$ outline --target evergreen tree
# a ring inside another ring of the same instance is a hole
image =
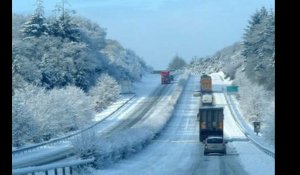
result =
[[[246,31],[244,35],[244,44],[245,48],[243,52],[243,54],[246,58],[254,55],[257,54],[256,46],[261,39],[260,37],[260,33],[262,32],[264,25],[264,19],[269,15],[264,7],[259,11],[255,11],[257,12],[252,16],[248,26],[247,27],[245,31]]]
[[[245,72],[247,76],[252,81],[264,85],[267,89],[271,90],[274,86],[274,64],[275,60],[274,58],[275,48],[274,43],[275,45],[274,33],[275,35],[275,21],[273,13],[271,12],[268,13],[264,7],[259,11],[258,11],[253,15],[251,19],[244,35],[244,40],[243,44],[244,48],[242,53],[245,57],[246,61],[246,66]]]
[[[28,21],[26,21],[21,31],[25,36],[29,36],[29,37],[33,36],[38,37],[42,35],[48,35],[48,26],[45,22],[44,12],[43,1],[41,0],[36,0],[36,8],[33,15],[31,15]]]
[[[73,41],[78,41],[80,33],[78,29],[78,26],[74,23],[73,22],[72,18],[71,13],[75,13],[75,11],[71,11],[67,9],[65,9],[65,6],[66,0],[62,0],[62,3],[57,5],[56,6],[56,10],[55,10],[57,14],[56,19],[51,23],[50,28],[50,33],[55,36],[65,38],[71,39],[69,40]]]

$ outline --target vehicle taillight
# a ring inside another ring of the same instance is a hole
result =
[[[206,123],[205,122],[201,122],[201,124],[200,128],[205,129],[206,127]]]
[[[220,122],[219,124],[219,128],[222,129],[223,129],[223,122]]]

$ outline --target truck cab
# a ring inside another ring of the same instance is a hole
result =
[[[170,71],[162,71],[160,72],[161,78],[161,84],[170,84],[171,80],[170,79]]]

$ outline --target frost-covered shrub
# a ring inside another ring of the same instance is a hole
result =
[[[34,137],[37,133],[38,129],[38,124],[33,118],[33,116],[31,112],[27,109],[25,101],[18,94],[12,97],[12,142],[13,146],[18,147],[22,146],[23,145],[27,142],[31,142],[34,138]]]
[[[272,144],[276,143],[275,142],[275,109],[274,98],[269,100],[269,104],[266,107],[267,112],[266,113],[264,117],[262,128],[262,131],[263,133],[270,142]]]
[[[89,94],[91,96],[93,104],[94,105],[96,110],[99,111],[100,111],[107,107],[110,103],[118,98],[121,91],[121,89],[119,85],[116,80],[107,74],[102,74],[98,79],[95,86],[94,87],[90,89]]]
[[[260,120],[261,121],[263,117],[264,117],[267,110],[266,111],[266,107],[268,104],[268,100],[267,102],[268,97],[268,93],[264,88],[263,86],[252,83],[245,75],[244,73],[240,73],[236,78],[235,82],[240,86],[239,91],[241,107],[244,114],[247,120],[251,122],[256,120]]]
[[[222,70],[224,73],[232,79],[236,78],[235,77],[235,75],[237,68],[241,66],[242,65],[242,61],[240,60],[237,62],[233,62],[226,64]]]
[[[44,88],[31,85],[26,85],[25,87],[20,89],[16,89],[13,98],[13,119],[18,120],[19,116],[26,116],[23,122],[23,126],[29,125],[33,127],[35,122],[37,126],[36,128],[37,132],[31,133],[32,136],[35,142],[38,142],[42,140],[47,140],[51,138],[60,134],[74,130],[80,129],[87,125],[91,121],[94,114],[93,111],[93,107],[91,103],[90,97],[86,96],[84,92],[80,89],[76,87],[72,86],[67,87],[62,89],[54,89],[46,92]]]
[[[268,91],[261,85],[253,83],[246,77],[244,72],[237,72],[236,77],[234,81],[235,84],[239,85],[239,101],[242,111],[244,117],[250,122],[256,121],[257,120],[262,122],[262,131],[266,136],[267,139],[273,143],[275,138],[275,112],[274,110],[275,106],[274,101],[274,95],[272,92]]]
[[[75,130],[80,129],[90,123],[94,114],[93,111],[93,107],[90,102],[90,98],[80,88],[73,86],[68,86],[61,89],[54,89],[46,92],[46,106],[41,108],[41,110],[46,110],[50,111],[44,115],[45,119],[50,122],[45,126],[47,129],[54,130],[53,127],[57,131],[66,132],[71,130]]]
[[[79,156],[80,157],[84,159],[91,158],[93,158],[98,144],[98,138],[97,140],[96,135],[93,129],[88,131],[84,132],[79,135],[72,140],[72,144],[73,144],[75,149]]]
[[[33,131],[35,132],[31,132],[31,139],[33,142],[37,142],[41,141],[40,133],[41,135],[41,131],[42,133],[39,121],[36,117],[42,115],[36,111],[32,110],[33,109],[37,109],[39,105],[38,101],[36,100],[41,99],[44,97],[45,89],[37,86],[26,83],[25,83],[24,87],[16,89],[15,88],[14,94],[12,98],[13,99],[12,106],[13,113],[12,116],[13,120],[18,118],[18,116],[23,116],[22,119],[23,117],[22,123],[19,124],[26,126],[27,125],[31,126]],[[19,107],[23,108],[23,109],[28,114],[24,115],[22,114],[24,114],[22,110],[18,110]],[[18,123],[13,123],[13,128],[15,127],[14,125]],[[29,142],[31,141],[29,140],[23,139]],[[13,143],[14,141],[14,136],[13,138]]]

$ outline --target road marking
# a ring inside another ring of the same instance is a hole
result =
[[[198,141],[192,140],[153,140],[154,142],[169,143],[186,143],[195,144],[199,144],[201,143],[197,140]]]

